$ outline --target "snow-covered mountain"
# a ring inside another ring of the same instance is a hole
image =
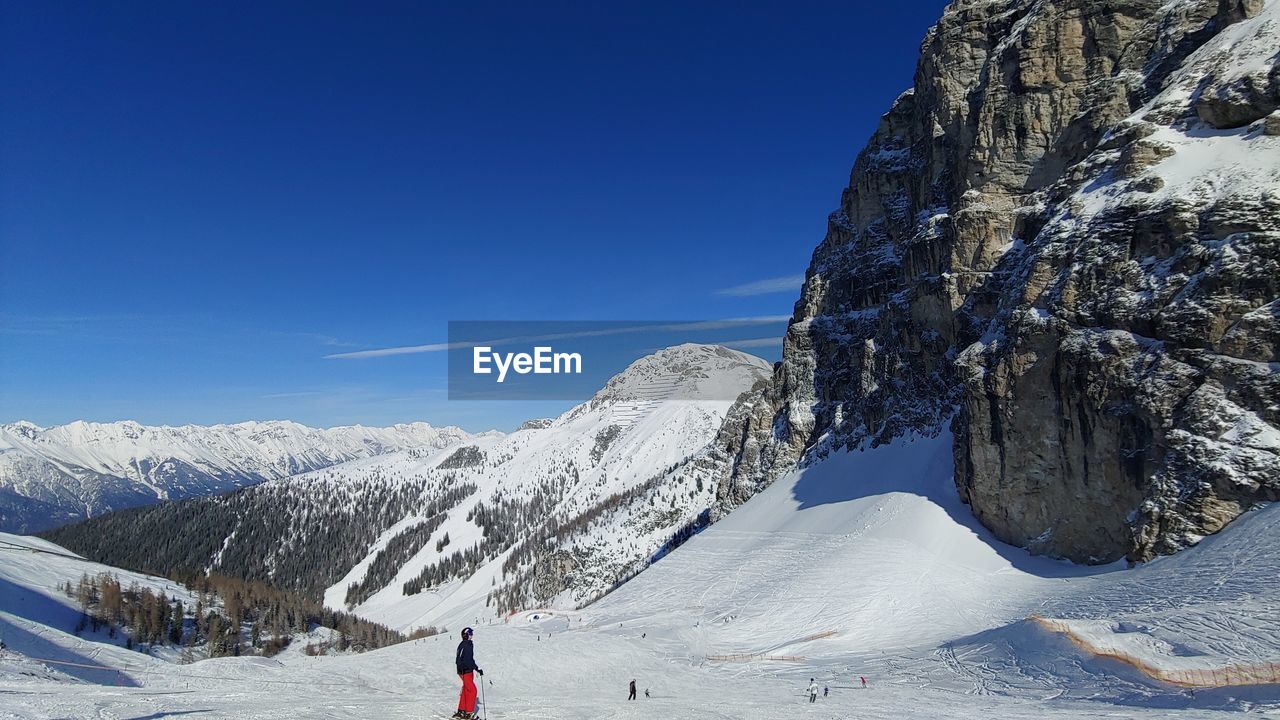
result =
[[[897,100],[861,156],[807,275],[778,368],[724,349],[681,345],[637,362],[583,405],[505,436],[474,437],[434,450],[393,452],[274,480],[221,496],[126,510],[49,533],[88,557],[160,573],[214,571],[270,581],[401,629],[476,626],[487,717],[772,719],[777,717],[1218,718],[1280,713],[1280,507],[1276,507],[1280,438],[1277,299],[1280,169],[1280,0],[955,0],[925,40],[914,87]],[[0,660],[0,692],[23,698],[19,716],[42,717],[200,713],[252,717],[420,717],[425,706],[453,707],[455,633],[350,658],[227,659],[183,668],[159,659],[82,652],[116,671],[77,686],[41,667],[36,653],[77,644],[62,628],[29,628]],[[20,613],[26,587],[54,585],[43,564],[1,565],[0,622]],[[622,699],[628,679],[654,691],[633,704]],[[833,691],[810,706],[810,677]],[[730,406],[724,389],[751,389]]]
[[[440,614],[476,626],[476,658],[484,669],[487,717],[764,720],[801,714],[827,718],[891,717],[912,720],[977,716],[1006,720],[1137,718],[1209,719],[1273,714],[1280,709],[1280,633],[1274,609],[1280,601],[1280,506],[1256,509],[1197,547],[1132,568],[1120,563],[1092,568],[1051,560],[1001,543],[962,505],[952,478],[951,437],[905,437],[873,449],[842,451],[790,473],[601,601],[582,609],[538,608],[475,622],[458,611]],[[175,665],[173,654],[142,655],[69,632],[79,613],[56,593],[56,585],[102,569],[73,559],[22,554],[0,565],[0,630],[9,648],[0,652],[0,693],[22,699],[5,709],[19,718],[201,713],[230,717],[421,717],[435,707],[443,718],[456,703],[455,632],[353,656],[313,657],[290,651],[272,658],[229,657]],[[811,707],[802,691],[812,678],[831,691]],[[631,678],[652,692],[632,703],[623,699]],[[57,552],[57,546],[0,535],[0,547],[30,544]]]
[[[549,421],[534,423],[510,435],[477,437],[433,453],[397,452],[279,479],[230,495],[112,515],[55,531],[48,535],[88,556],[163,574],[203,569],[255,579],[324,598],[327,604],[403,630],[542,604],[570,607],[592,600],[648,565],[653,557],[688,536],[705,518],[716,488],[679,469],[715,437],[734,398],[768,376],[771,366],[758,357],[721,347],[689,344],[669,348],[637,360],[586,402]],[[162,549],[129,540],[138,537],[167,538]]]
[[[91,516],[166,499],[180,499],[214,494],[355,459],[408,449],[436,449],[472,437],[457,427],[436,427],[422,422],[382,428],[355,426],[318,429],[286,421],[250,422],[208,426],[145,426],[130,420],[110,423],[75,422],[47,429],[24,421],[0,426],[0,531],[33,532]]]
[[[475,464],[450,465],[456,454],[435,465],[452,471],[458,482],[475,484],[475,491],[442,521],[418,553],[399,566],[392,578],[377,578],[355,608],[360,615],[395,628],[456,624],[475,617],[535,606],[573,607],[589,602],[646,567],[653,556],[697,522],[714,499],[714,487],[687,480],[678,469],[716,437],[731,400],[766,377],[771,365],[755,356],[721,347],[688,344],[667,349],[641,359],[610,380],[593,398],[556,418],[544,428],[526,430],[478,444]],[[399,530],[393,527],[377,541],[366,558],[324,593],[328,605],[343,608],[350,583],[367,582],[369,570]],[[489,546],[482,559],[457,576],[433,574],[432,567],[476,542]],[[406,594],[405,583],[421,582],[423,591]],[[448,535],[451,545],[437,549],[435,541]],[[378,465],[397,463],[389,456]]]
[[[856,162],[824,238],[815,251],[784,342],[782,360],[772,382],[736,410],[723,436],[723,508],[731,508],[807,455],[952,429],[958,486],[976,516],[1005,542],[1081,562],[1141,561],[1187,547],[1219,530],[1254,503],[1280,499],[1280,104],[1280,2],[1270,1],[1158,0],[1106,3],[1083,0],[956,0],[923,41],[914,84],[894,102]]]

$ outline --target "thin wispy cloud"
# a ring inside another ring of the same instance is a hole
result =
[[[471,344],[455,343],[434,343],[419,345],[394,347],[330,354],[323,356],[324,359],[360,359],[410,354],[426,353],[457,349],[469,346]]]
[[[411,354],[428,353],[470,348],[480,345],[492,347],[525,343],[648,332],[707,331],[743,326],[783,323],[789,320],[790,316],[760,316],[732,319],[624,326],[558,333],[500,338],[482,341],[450,342],[382,348],[325,355],[323,359],[363,359]]]
[[[282,392],[265,394],[258,396],[262,399],[277,399],[290,398],[311,397],[320,395],[320,391],[299,391],[295,392]]]
[[[803,285],[804,275],[798,274],[765,279],[717,290],[715,294],[723,296],[752,296],[788,292],[796,292]]]
[[[717,343],[728,347],[741,348],[768,347],[781,346],[783,339],[782,337],[766,337],[764,338],[757,338],[725,341],[721,341]]]
[[[188,342],[188,337],[195,336],[205,340],[242,339],[246,337],[274,339],[304,339],[324,347],[335,348],[357,348],[366,346],[321,333],[262,328],[246,322],[184,314],[143,314],[115,313],[72,315],[28,315],[0,312],[0,335],[59,337],[81,340],[136,343],[144,341],[173,342],[181,336],[181,342]]]
[[[0,313],[0,335],[62,336],[75,337],[87,336],[121,338],[127,335],[136,336],[140,331],[166,322],[166,317],[130,314],[74,315],[23,315]]]
[[[310,339],[319,344],[328,347],[360,347],[359,343],[348,342],[327,334],[311,332],[290,332],[283,334]]]

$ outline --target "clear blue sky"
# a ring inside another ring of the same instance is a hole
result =
[[[894,97],[910,85],[920,41],[943,2],[329,3],[65,3],[0,1],[0,421],[135,420],[171,424],[286,418],[317,425],[425,420],[483,430],[558,411],[571,403],[446,402],[444,352],[327,359],[343,352],[444,342],[447,320],[679,320],[789,315],[805,267],[859,150]]]

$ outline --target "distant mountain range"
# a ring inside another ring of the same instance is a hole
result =
[[[222,425],[145,426],[133,421],[98,423],[79,421],[47,429],[24,421],[0,426],[0,531],[30,533],[112,511],[172,499],[182,499],[219,493],[348,461],[403,450],[436,449],[472,438],[458,427],[437,427],[421,422],[381,428],[355,426],[318,429],[287,421],[248,422]]]

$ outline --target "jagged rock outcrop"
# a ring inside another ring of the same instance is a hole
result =
[[[958,489],[978,518],[1004,540],[1048,554],[1092,563],[1172,552],[1216,531],[1253,503],[1280,496],[1280,140],[1268,131],[1280,100],[1276,48],[1280,46],[1280,3],[1257,0],[963,0],[952,3],[924,41],[913,87],[898,98],[855,163],[848,186],[810,265],[774,377],[732,409],[719,438],[719,511],[738,505],[792,462],[840,447],[885,441],[907,433],[953,432]]]

